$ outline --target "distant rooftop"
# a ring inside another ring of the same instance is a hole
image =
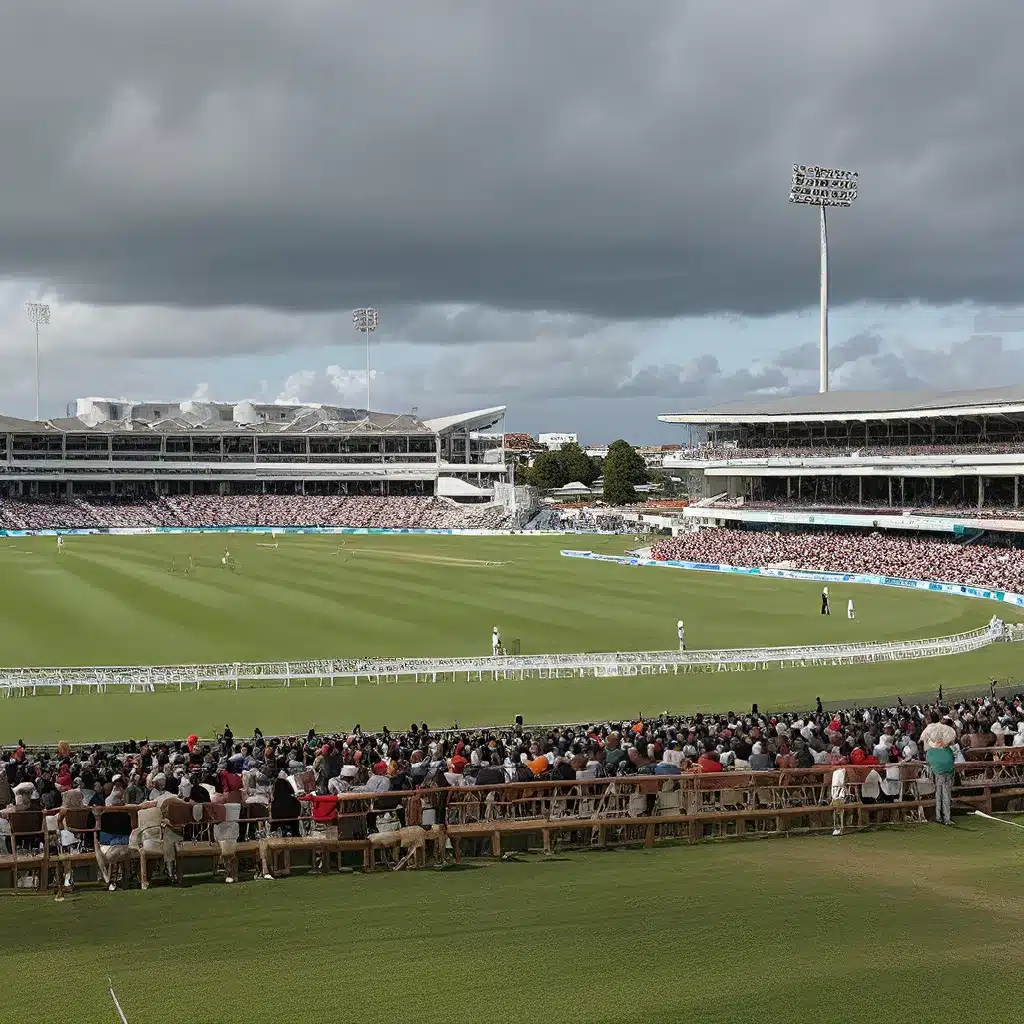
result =
[[[712,424],[787,421],[817,422],[834,420],[931,418],[937,416],[1024,413],[1024,384],[966,391],[875,392],[831,391],[826,393],[775,398],[765,397],[726,403],[685,413],[661,415],[658,420],[671,423]]]

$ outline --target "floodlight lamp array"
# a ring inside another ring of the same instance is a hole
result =
[[[363,332],[371,332],[376,330],[379,326],[379,311],[373,308],[360,308],[353,311],[353,324],[356,330]]]
[[[30,321],[38,325],[48,325],[50,322],[50,305],[43,303],[38,303],[30,302],[25,305],[26,313]]]
[[[850,207],[858,196],[859,172],[813,165],[794,164],[789,202],[826,206]]]

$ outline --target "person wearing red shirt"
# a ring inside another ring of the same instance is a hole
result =
[[[724,770],[716,750],[710,750],[701,755],[698,759],[697,764],[702,772],[721,772]]]

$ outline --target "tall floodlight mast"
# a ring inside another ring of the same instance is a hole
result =
[[[379,326],[379,311],[374,308],[358,308],[353,311],[353,324],[356,330],[365,334],[366,344],[366,408],[367,420],[370,416],[371,388],[370,339],[372,334]]]
[[[828,351],[828,267],[826,207],[851,207],[858,194],[858,172],[817,166],[793,164],[790,202],[819,206],[820,213],[820,372],[819,391],[824,394],[829,388]]]
[[[40,414],[40,379],[39,356],[39,325],[50,325],[50,306],[44,303],[26,302],[25,310],[29,319],[35,326],[35,419],[39,422]]]

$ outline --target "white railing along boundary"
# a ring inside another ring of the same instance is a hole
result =
[[[1018,636],[993,617],[987,627],[947,637],[880,642],[709,650],[551,654],[457,658],[341,659],[165,666],[0,668],[0,694],[7,697],[57,693],[124,691],[153,693],[158,689],[197,689],[211,687],[318,685],[405,682],[436,682],[440,680],[491,681],[534,678],[617,677],[813,666],[830,666],[913,660],[964,653]]]

